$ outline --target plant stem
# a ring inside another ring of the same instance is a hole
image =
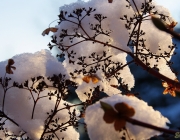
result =
[[[4,106],[5,102],[6,92],[8,90],[4,89],[8,87],[5,87],[5,84],[6,72],[3,79],[3,83],[2,84],[4,92],[3,99],[2,112],[4,112]]]
[[[0,111],[0,117],[2,117],[6,118],[12,122],[16,125],[19,126],[14,120],[7,116],[4,112]]]
[[[6,94],[6,90],[4,89],[3,101],[2,108],[2,112],[4,112],[4,107]]]
[[[32,116],[31,114],[31,119],[33,119],[34,115],[35,105],[36,107],[37,99],[34,103],[33,107]]]
[[[164,128],[159,127],[143,122],[139,121],[135,119],[130,118],[125,116],[122,117],[128,122],[134,125],[138,125],[141,126],[155,130],[166,133],[170,134],[175,135],[176,132],[180,132],[179,131],[171,130]]]
[[[159,72],[152,68],[147,66],[147,65],[142,62],[139,58],[134,56],[135,55],[129,52],[128,54],[132,57],[137,65],[141,66],[141,67],[152,75],[162,80],[167,82],[168,83],[172,84],[174,86],[178,89],[180,89],[180,83],[165,76],[159,73]]]
[[[141,61],[138,57],[134,56],[134,54],[130,52],[129,52],[117,47],[110,44],[107,44],[103,42],[96,40],[92,39],[88,39],[94,42],[100,43],[101,44],[106,45],[108,46],[124,52],[128,54],[133,58],[135,63],[140,66],[145,70],[151,74],[152,75],[158,78],[159,79],[160,79],[167,82],[168,83],[172,84],[175,88],[176,86],[176,89],[180,89],[180,83],[165,76],[160,73],[154,69],[150,67],[149,67]]]
[[[114,71],[111,73],[106,75],[106,79],[108,79],[109,78],[120,70],[127,66],[128,65],[129,65],[135,61],[133,60],[129,62],[122,66],[118,68]]]
[[[166,31],[166,32],[170,34],[175,38],[179,40],[180,40],[180,34],[176,33],[176,32],[169,29]]]

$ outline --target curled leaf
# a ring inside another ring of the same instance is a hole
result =
[[[11,66],[15,63],[13,59],[9,59],[8,62],[7,66],[6,67],[6,73],[11,74],[13,74],[12,68],[14,70],[17,68],[13,66]]]
[[[48,35],[50,31],[53,32],[57,32],[58,28],[52,27],[45,29],[42,33],[43,36]]]

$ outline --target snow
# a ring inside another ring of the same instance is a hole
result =
[[[132,53],[136,50],[131,50],[127,44],[129,37],[134,25],[131,25],[131,30],[128,31],[125,27],[125,22],[119,19],[127,14],[127,17],[133,17],[135,13],[138,14],[135,7],[126,8],[127,2],[115,0],[111,4],[106,0],[92,0],[85,2],[80,0],[74,3],[59,8],[69,13],[78,8],[86,8],[87,10],[91,7],[97,9],[89,16],[84,18],[81,22],[83,29],[78,27],[78,25],[73,23],[78,23],[78,19],[66,16],[71,22],[65,21],[55,27],[59,29],[52,35],[57,38],[57,42],[61,41],[60,34],[62,33],[62,29],[67,30],[67,33],[73,35],[76,29],[78,35],[84,35],[82,37],[75,37],[71,43],[69,37],[63,39],[62,45],[71,46],[68,50],[68,52],[75,51],[76,55],[70,59],[74,60],[74,64],[70,63],[68,53],[65,53],[65,59],[62,63],[52,56],[48,50],[42,50],[33,54],[31,53],[26,53],[15,56],[11,58],[16,62],[13,66],[17,67],[13,74],[5,74],[13,80],[9,82],[11,86],[14,80],[19,83],[23,83],[27,80],[31,80],[32,77],[43,76],[45,81],[50,84],[46,77],[60,74],[60,73],[65,75],[65,79],[69,79],[77,83],[78,85],[76,92],[81,101],[86,101],[87,97],[84,92],[88,93],[92,89],[98,86],[103,89],[105,93],[111,97],[102,99],[102,101],[106,102],[112,105],[119,102],[124,102],[131,106],[135,109],[136,113],[133,118],[141,121],[161,127],[167,128],[166,122],[169,122],[167,118],[163,117],[159,112],[154,110],[143,101],[136,98],[120,95],[121,91],[111,86],[112,85],[118,85],[118,79],[121,78],[123,83],[128,85],[128,89],[130,90],[134,87],[135,83],[134,77],[128,66],[118,71],[120,74],[115,76],[119,78],[112,77],[106,77],[106,73],[102,70],[108,63],[110,70],[117,65],[113,63],[110,63],[106,60],[101,60],[98,64],[100,65],[93,74],[97,76],[100,80],[96,83],[83,81],[83,77],[87,75],[96,66],[94,58],[88,58],[94,53],[104,59],[110,57],[111,62],[120,63],[123,67],[127,62],[127,53]],[[4,107],[5,113],[18,123],[21,129],[16,126],[9,122],[5,125],[12,132],[18,133],[22,129],[28,133],[26,135],[35,140],[38,140],[43,132],[44,126],[44,122],[47,117],[46,113],[53,108],[56,100],[52,97],[51,101],[47,98],[43,98],[37,103],[33,119],[31,119],[32,110],[34,103],[31,95],[28,90],[16,88],[11,88],[6,92],[5,109]],[[87,108],[85,116],[85,121],[87,124],[88,133],[91,139],[115,140],[120,138],[123,133],[116,132],[113,128],[113,124],[106,124],[103,120],[103,111],[100,107],[99,101]],[[171,36],[155,28],[148,16],[145,21],[142,22],[141,29],[146,33],[138,39],[145,39],[145,45],[152,53],[157,55],[171,50],[168,46],[173,44]],[[94,14],[101,14],[106,17],[101,24],[102,29],[110,32],[109,36],[103,35],[99,35],[95,38],[100,42],[108,42],[112,47],[102,45],[101,43],[94,43],[89,40],[84,42],[84,38],[92,37],[95,32],[90,29],[90,24],[97,24],[98,22],[94,18]],[[127,123],[126,126],[131,137],[138,140],[147,139],[155,135],[162,134],[156,131]],[[157,63],[155,58],[151,58],[147,57],[147,62],[149,62],[151,67],[157,64],[160,71],[159,72],[174,80],[175,76],[166,64],[166,60],[170,60],[171,56],[166,59],[160,59]],[[58,132],[57,135],[66,139],[79,139],[79,135],[73,127],[68,127],[68,131]],[[88,65],[86,68],[86,75],[82,72],[75,74],[75,70],[80,71],[83,67],[77,63],[81,60],[79,60],[78,57],[85,57],[84,62]],[[67,109],[58,113],[57,117],[61,118],[60,122],[67,122],[69,117]],[[0,77],[4,77],[5,73],[5,68],[7,64],[7,60],[0,62]],[[54,88],[47,88],[40,94],[45,96],[50,91],[54,92]],[[157,6],[161,13],[170,15],[167,9]],[[134,0],[137,4],[139,10],[143,1],[145,0]],[[0,94],[0,108],[3,104],[3,94]],[[61,101],[60,106],[64,108],[65,101]],[[0,93],[4,93],[2,85],[0,87]],[[71,77],[69,73],[74,73],[76,77]],[[4,138],[4,134],[0,134],[0,138]],[[37,94],[33,92],[34,97],[37,98]],[[145,49],[142,53],[149,53]],[[105,58],[103,52],[107,52]],[[152,5],[157,5],[153,1]],[[160,45],[161,50],[157,49]],[[174,19],[170,17],[170,21]],[[174,50],[171,51],[172,55]],[[74,45],[79,42],[81,43]],[[38,84],[37,82],[34,86]]]
[[[10,88],[6,93],[5,106],[5,113],[16,122],[19,124],[20,128],[19,128],[10,122],[7,122],[4,127],[9,128],[9,132],[13,132],[17,135],[22,130],[28,133],[26,135],[35,140],[39,139],[44,129],[44,122],[47,117],[46,113],[53,109],[56,101],[55,99],[49,100],[48,97],[40,99],[37,103],[35,110],[34,117],[35,118],[31,119],[32,110],[34,105],[31,94],[28,90],[16,88]],[[8,82],[10,87],[14,81],[19,82],[19,84],[23,83],[27,80],[29,80],[34,77],[40,76],[44,76],[47,83],[49,83],[46,78],[54,74],[58,75],[60,73],[65,74],[67,79],[69,78],[67,72],[61,63],[55,58],[51,55],[50,51],[46,50],[42,50],[33,54],[32,53],[28,53],[17,55],[11,58],[15,61],[15,65],[16,69],[13,74],[5,76],[11,77],[12,81]],[[59,132],[56,134],[61,137],[65,136],[69,140],[73,138],[78,139],[79,135],[72,126],[68,127],[67,131]],[[61,118],[61,122],[66,122],[69,118],[68,110],[62,110],[55,116]],[[0,62],[0,77],[4,77],[5,71],[5,67],[8,61]],[[49,91],[54,92],[53,88],[48,88],[41,92],[39,96],[45,96]],[[63,104],[68,102],[61,101],[59,106],[61,108],[65,107]],[[0,102],[0,106],[2,107],[3,94],[1,94],[0,97],[1,101]],[[37,98],[37,93],[33,92],[32,93],[35,99]],[[4,93],[1,85],[0,87],[0,93]],[[0,137],[5,138],[3,133]],[[29,82],[29,84],[33,82]],[[71,110],[75,108],[71,108]],[[71,133],[71,135],[68,134]]]
[[[129,96],[118,94],[117,94],[110,97],[104,98],[100,100],[112,106],[113,106],[117,103],[119,103],[123,102],[127,104],[135,109],[135,114],[132,118],[143,122],[157,126],[164,128],[168,128],[166,125],[167,121],[169,123],[168,119],[162,116],[160,112],[156,111],[150,106],[147,105],[147,103],[133,96]],[[89,106],[86,110],[85,121],[87,124],[87,128],[90,139],[95,140],[93,139],[104,140],[109,140],[109,139],[114,140],[121,139],[119,138],[123,136],[121,132],[115,131],[113,124],[108,124],[102,119],[104,114],[104,113],[103,109],[102,109],[99,101],[94,104]],[[153,136],[162,134],[161,133],[161,132],[135,125],[131,124],[127,122],[125,126],[129,134],[131,139],[138,140],[142,140],[147,139]]]

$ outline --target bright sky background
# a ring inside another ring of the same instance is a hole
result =
[[[33,53],[34,52],[39,51],[42,49],[48,49],[47,45],[50,41],[50,36],[46,36],[44,37],[41,35],[42,31],[48,27],[49,23],[56,19],[58,19],[57,15],[59,14],[59,7],[65,4],[67,4],[77,1],[75,0],[29,0],[31,1],[23,0],[2,0],[0,6],[0,19],[1,23],[0,30],[0,41],[1,39],[0,48],[0,61],[2,61],[8,59],[17,54],[23,53],[25,52],[29,52]],[[180,3],[180,0],[156,0],[157,2],[170,10],[173,16],[176,20],[180,22],[180,11],[179,7]],[[54,24],[55,25],[56,21]]]

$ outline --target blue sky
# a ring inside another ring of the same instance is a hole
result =
[[[38,51],[42,49],[48,49],[47,44],[48,44],[50,40],[50,36],[46,36],[44,37],[41,35],[42,31],[48,27],[49,23],[56,19],[58,19],[57,15],[59,14],[59,7],[65,4],[67,4],[77,1],[75,0],[32,0],[28,1],[24,0],[2,0],[0,6],[0,19],[1,23],[0,30],[0,36],[1,40],[0,49],[0,61],[2,61],[8,59],[17,54],[28,52],[32,53]],[[179,0],[156,0],[157,2],[171,10],[173,16],[176,20],[180,20],[179,16],[180,12],[179,8],[180,2]],[[54,24],[55,25],[56,21]]]

